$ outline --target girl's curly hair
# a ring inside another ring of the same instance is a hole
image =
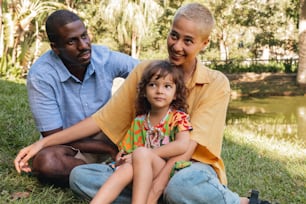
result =
[[[154,75],[158,74],[157,79],[165,77],[170,74],[172,76],[173,82],[176,86],[176,99],[172,101],[171,106],[172,108],[186,112],[187,112],[188,105],[186,101],[188,90],[185,85],[184,80],[183,70],[172,65],[169,61],[165,60],[157,60],[150,63],[144,71],[141,79],[137,86],[138,91],[138,95],[136,99],[136,115],[140,115],[148,113],[151,109],[151,106],[145,95],[146,95],[145,90],[146,92],[146,86],[150,81]]]

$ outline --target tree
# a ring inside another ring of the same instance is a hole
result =
[[[297,83],[302,87],[306,87],[306,0],[300,0],[300,8],[299,27],[299,63],[297,77]]]
[[[1,4],[3,14],[2,17],[2,22],[3,22],[0,34],[0,39],[1,43],[0,50],[0,74],[12,75],[16,76],[25,75],[29,67],[36,58],[37,57],[41,42],[41,27],[48,10],[54,10],[57,4],[53,2],[43,2],[39,0],[32,1],[30,0],[24,0],[14,1],[4,0]]]
[[[153,0],[140,0],[134,1],[128,0],[105,0],[101,1],[100,8],[100,14],[102,17],[102,19],[112,25],[112,32],[117,34],[116,39],[120,45],[119,49],[132,55],[133,57],[138,58],[141,47],[141,41],[144,36],[149,33],[151,26],[156,22],[158,18],[162,13],[162,8]]]

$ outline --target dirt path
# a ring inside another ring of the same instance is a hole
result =
[[[232,92],[232,97],[235,98],[243,96],[261,97],[272,96],[289,96],[302,95],[306,95],[306,90],[301,89],[296,83],[296,74],[271,73],[259,73],[261,74],[253,73],[245,73],[241,74],[227,74],[231,84]]]

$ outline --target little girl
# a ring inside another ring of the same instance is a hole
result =
[[[187,150],[190,140],[189,133],[192,129],[191,125],[189,121],[189,116],[185,113],[187,109],[187,104],[185,100],[187,97],[187,90],[184,84],[184,80],[182,70],[174,67],[167,61],[155,61],[146,68],[138,85],[138,93],[136,105],[136,116],[128,132],[119,145],[119,152],[116,158],[116,163],[114,166],[115,171],[112,175],[100,189],[91,202],[91,204],[98,203],[110,203],[114,201],[120,193],[128,184],[132,182],[133,189],[132,200],[132,204],[142,204],[156,202],[149,199],[152,183],[163,168],[169,158],[183,154]]]

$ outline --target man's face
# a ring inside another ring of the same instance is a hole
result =
[[[86,29],[82,21],[78,20],[73,22],[72,22],[58,28],[58,38],[57,42],[51,44],[53,51],[61,58],[64,63],[68,68],[79,67],[79,66],[83,67],[87,67],[90,62],[91,56],[91,42]]]

